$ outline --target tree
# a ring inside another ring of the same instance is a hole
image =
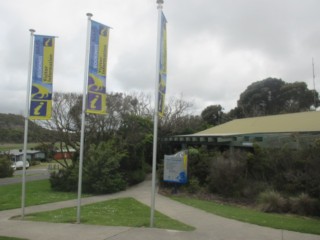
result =
[[[205,122],[199,116],[195,116],[189,113],[192,107],[192,103],[187,101],[182,98],[171,97],[166,105],[165,110],[164,116],[159,119],[159,132],[158,136],[161,137],[176,135],[181,134],[190,134],[205,129],[207,126]]]
[[[274,78],[269,78],[264,80],[253,83],[247,87],[247,89],[240,95],[240,99],[238,101],[238,107],[242,109],[244,117],[249,117],[265,115],[275,114],[279,113],[279,109],[281,104],[277,103],[278,101],[278,97],[281,95],[280,92],[281,87],[285,85],[285,82],[283,80]]]
[[[245,116],[243,112],[242,108],[237,106],[238,107],[234,107],[236,108],[230,110],[226,115],[225,113],[224,120],[227,121],[225,122],[230,121],[234,119],[238,119],[246,117]]]
[[[13,168],[11,166],[12,162],[10,161],[9,156],[1,155],[0,156],[0,178],[11,177],[13,176],[13,172],[14,172]]]
[[[88,114],[86,117],[85,129],[84,160],[88,165],[89,172],[95,172],[95,177],[89,177],[89,188],[94,188],[96,192],[102,191],[107,192],[107,188],[111,189],[115,186],[108,185],[104,179],[103,182],[109,186],[105,189],[101,189],[99,178],[105,179],[98,174],[103,174],[109,169],[98,171],[99,166],[104,166],[100,160],[103,159],[103,154],[109,154],[101,149],[108,146],[99,144],[113,142],[112,147],[116,146],[126,153],[119,160],[119,166],[117,169],[123,178],[130,184],[136,183],[144,180],[145,173],[144,168],[146,159],[145,156],[151,156],[152,151],[151,147],[150,139],[152,139],[152,126],[151,117],[149,117],[150,110],[148,100],[148,96],[143,94],[127,95],[120,93],[112,93],[107,95],[107,115],[100,115]],[[57,134],[53,141],[59,142],[61,148],[73,147],[77,151],[71,165],[66,160],[58,163],[63,165],[64,169],[58,173],[52,175],[52,185],[55,189],[59,189],[62,184],[67,181],[66,187],[61,186],[65,190],[73,190],[72,183],[76,180],[75,177],[79,159],[78,159],[80,148],[79,144],[81,127],[82,97],[80,94],[70,93],[57,93],[54,95],[52,120],[45,122],[46,128],[55,130]],[[94,151],[101,151],[104,153],[93,154]],[[91,146],[97,146],[94,150]]]
[[[319,101],[318,93],[308,89],[306,84],[303,82],[287,83],[280,79],[274,78],[268,78],[261,81],[255,82],[248,86],[246,90],[242,93],[241,93],[237,108],[240,108],[241,115],[237,109],[239,115],[246,117],[260,116],[284,113],[304,111],[309,110],[314,104],[314,99],[316,99],[316,106],[318,105]]]
[[[308,90],[307,85],[306,83],[302,82],[297,82],[293,83],[285,84],[281,89],[281,96],[279,96],[279,101],[282,102],[284,109],[285,112],[294,112],[305,111],[309,110],[312,105],[316,105],[313,107],[317,107],[319,99],[318,94],[318,93],[313,90]]]
[[[223,107],[222,109],[221,105],[211,105],[207,107],[201,112],[201,116],[204,121],[213,126],[221,124],[223,115],[223,111],[222,113]]]
[[[113,141],[99,143],[98,145],[92,144],[85,155],[86,160],[83,164],[83,192],[86,193],[103,194],[115,192],[126,189],[126,183],[120,171],[120,161],[126,156],[126,152],[118,147]],[[78,178],[79,166],[78,162],[75,162],[75,165],[60,169],[58,172],[52,172],[50,179],[51,186],[54,190],[65,191],[76,191]]]
[[[71,93],[61,93],[55,92],[53,99],[52,116],[51,120],[38,122],[47,129],[50,129],[53,133],[50,138],[47,138],[42,142],[48,144],[49,141],[53,147],[57,142],[61,150],[65,148],[68,152],[71,147],[72,149],[79,150],[79,145],[81,122],[80,118],[81,112],[81,94]],[[63,163],[62,161],[57,162],[65,167],[68,167],[68,163],[65,158]]]
[[[152,132],[153,126],[152,122],[150,118],[127,114],[123,118],[121,125],[118,132],[117,137],[122,148],[126,149],[127,152],[126,157],[123,158],[120,164],[121,166],[121,170],[124,174],[129,185],[135,184],[144,180],[145,178],[145,164],[149,162],[151,166],[152,158]]]
[[[96,143],[100,141],[105,141],[111,139],[118,134],[119,129],[122,127],[123,123],[128,116],[139,116],[145,118],[151,118],[150,97],[143,93],[134,93],[131,95],[120,93],[110,93],[107,97],[107,115],[91,115],[93,114],[87,116],[86,135],[86,140],[92,143]]]
[[[147,169],[146,164],[151,163],[152,157],[153,135],[153,126],[152,119],[154,110],[151,107],[150,97],[142,93],[127,94],[119,93],[110,93],[107,97],[107,115],[98,115],[90,114],[86,115],[84,152],[85,154],[84,162],[90,162],[88,166],[92,167],[91,172],[95,171],[98,178],[92,178],[98,181],[99,174],[105,174],[95,168],[101,163],[102,155],[98,154],[92,154],[92,145],[96,146],[97,151],[102,151],[100,143],[104,142],[108,143],[113,142],[112,146],[123,150],[126,154],[120,158],[118,169],[124,179],[129,185],[137,183],[143,180]],[[52,185],[59,190],[59,185],[67,183],[66,189],[72,190],[72,183],[74,183],[79,159],[78,159],[80,147],[79,145],[81,125],[82,98],[81,94],[69,93],[55,93],[53,101],[53,107],[52,120],[46,122],[46,128],[51,129],[57,132],[52,141],[56,141],[60,143],[60,147],[68,147],[73,148],[77,151],[72,163],[68,165],[67,161],[59,163],[64,165],[64,169],[52,177]],[[165,114],[159,121],[159,137],[181,134],[188,134],[205,129],[207,125],[200,117],[189,114],[189,110],[192,104],[182,99],[171,98],[166,105]]]

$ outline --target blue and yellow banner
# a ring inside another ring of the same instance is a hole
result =
[[[160,117],[162,117],[164,113],[165,107],[166,84],[167,78],[167,34],[166,25],[167,21],[163,13],[161,15],[161,22],[160,49],[159,70],[159,81],[158,102],[158,112]]]
[[[53,76],[54,54],[54,47],[55,37],[51,36],[47,36],[35,35],[34,38],[33,66],[32,71],[32,84],[30,104],[30,119],[37,120],[46,120],[51,118],[52,102],[52,88]]]
[[[109,31],[109,27],[94,21],[91,21],[90,51],[89,58],[88,86],[87,87],[88,91],[87,96],[87,103],[86,112],[96,114],[106,114],[106,84],[107,62],[108,47]]]

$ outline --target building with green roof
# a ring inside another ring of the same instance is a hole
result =
[[[316,111],[312,111],[306,112],[283,114],[249,118],[237,119],[231,121],[199,132],[194,134],[174,136],[161,139],[173,147],[200,146],[206,146],[210,148],[218,147],[223,148],[231,147],[244,148],[252,148],[255,143],[263,147],[280,147],[299,148],[314,142],[315,139],[320,138],[320,112]]]

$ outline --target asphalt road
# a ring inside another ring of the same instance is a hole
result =
[[[45,168],[41,169],[34,169],[30,168],[26,170],[26,181],[31,181],[44,179],[48,179],[50,175],[49,171]],[[9,178],[0,178],[0,186],[3,185],[13,184],[16,183],[21,183],[22,181],[23,170],[17,170],[14,172],[14,176]]]

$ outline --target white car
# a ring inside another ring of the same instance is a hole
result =
[[[14,170],[21,169],[23,169],[23,161],[21,160],[19,161],[13,162],[11,166]],[[26,161],[26,169],[30,168],[29,167],[29,163],[30,162]]]

